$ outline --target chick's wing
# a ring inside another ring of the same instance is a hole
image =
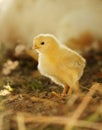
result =
[[[59,56],[60,60],[60,67],[62,68],[69,69],[67,68],[72,69],[79,69],[80,67],[80,69],[84,67],[85,65],[85,60],[80,56],[75,53],[66,51],[65,49],[64,51],[60,52],[62,53],[60,57]]]

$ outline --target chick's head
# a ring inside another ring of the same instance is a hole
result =
[[[41,34],[37,36],[36,36],[33,41],[33,49],[36,49],[38,52],[43,53],[48,53],[55,50],[58,46],[58,44],[57,40],[53,35],[47,34]]]

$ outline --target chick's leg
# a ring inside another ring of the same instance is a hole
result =
[[[57,97],[63,97],[68,95],[68,96],[72,94],[72,88],[70,88],[68,87],[69,86],[65,85],[63,91],[61,95],[60,95],[54,91],[52,91],[52,94]],[[68,88],[69,88],[69,91],[68,90]],[[67,90],[68,92],[67,94]]]
[[[65,85],[62,93],[61,96],[66,96],[68,88],[68,87],[69,86]]]
[[[72,88],[71,88],[66,85],[66,87],[65,85],[62,93],[62,97],[63,96],[69,95],[68,96],[72,94],[73,90]],[[68,90],[68,94],[67,92]],[[69,91],[68,89],[69,88]]]
[[[68,95],[71,95],[73,91],[73,89],[71,88],[69,88],[68,93]]]
[[[63,89],[63,92],[60,94],[62,95],[60,95],[54,91],[52,91],[52,94],[57,97],[63,97],[67,95],[68,86],[66,84]]]

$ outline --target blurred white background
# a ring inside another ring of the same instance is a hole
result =
[[[92,40],[92,43],[91,41],[88,45],[88,47],[86,43],[85,49],[92,47],[97,47],[96,43],[102,39],[102,28],[101,30],[102,24],[102,0],[0,0],[0,41],[8,47],[10,48],[14,47],[18,44],[23,44],[27,47],[31,47],[32,45],[33,37],[41,33],[49,33],[53,34],[58,37],[62,44],[67,44],[65,45],[70,46],[75,49],[76,45],[81,46],[78,44],[82,44],[82,42],[76,42],[74,43],[70,42],[70,39],[74,39],[74,41],[78,38],[85,33],[89,34],[89,39],[91,36]],[[82,49],[81,47],[78,49]]]

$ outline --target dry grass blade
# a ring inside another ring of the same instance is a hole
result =
[[[100,85],[97,90],[98,90],[99,93],[102,94],[102,83],[100,83]]]
[[[24,118],[25,123],[35,123],[35,122],[39,123],[52,124],[67,125],[68,123],[69,122],[73,120],[73,119],[67,117],[57,116],[32,116],[31,114],[27,113],[23,113],[21,114],[25,117]],[[81,120],[77,120],[77,123],[76,121],[74,125],[80,127],[90,128],[99,129],[101,127],[102,129],[102,124],[98,123],[95,123]]]
[[[83,112],[89,103],[92,98],[93,94],[96,92],[96,89],[97,91],[100,85],[99,83],[95,83],[91,88],[89,92],[87,94],[83,99],[82,101],[76,110],[71,118],[73,119],[66,125],[65,130],[71,130],[72,128],[76,123],[77,122],[79,121],[77,121],[80,116]]]
[[[18,113],[17,116],[17,121],[19,129],[20,130],[25,130],[25,123],[37,123],[52,124],[66,125],[65,128],[65,130],[69,130],[72,129],[73,126],[88,128],[93,129],[100,130],[98,129],[102,128],[102,124],[100,123],[93,122],[89,121],[79,120],[79,118],[85,109],[88,105],[92,98],[92,97],[96,91],[100,86],[100,84],[96,83],[91,87],[90,91],[87,94],[83,99],[82,101],[76,110],[71,118],[70,117],[54,116],[35,116],[28,113],[20,113],[22,114]],[[53,102],[46,99],[36,98],[37,97],[34,97],[30,98],[32,101],[37,102],[47,102],[49,105],[49,103],[53,104]],[[15,121],[15,118],[14,119]]]
[[[93,95],[100,85],[100,84],[97,83],[93,85],[88,93],[84,98],[82,102],[78,107],[74,113],[72,117],[72,118],[77,119],[78,119],[87,106],[92,98]]]
[[[77,99],[79,98],[79,95],[73,94],[73,96],[72,94],[70,98],[67,102],[68,107],[72,107]]]
[[[18,130],[26,130],[25,123],[24,122],[24,118],[22,114],[23,113],[17,113],[17,117],[16,120],[17,118]]]
[[[0,130],[4,130],[4,120],[3,122],[4,117],[10,114],[12,114],[12,112],[11,111],[7,111],[0,114]],[[6,125],[7,125],[7,124],[6,123]]]
[[[50,100],[37,97],[34,96],[30,98],[32,101],[37,102],[41,102],[45,103],[49,105],[54,105],[54,106],[58,105],[58,103]]]

